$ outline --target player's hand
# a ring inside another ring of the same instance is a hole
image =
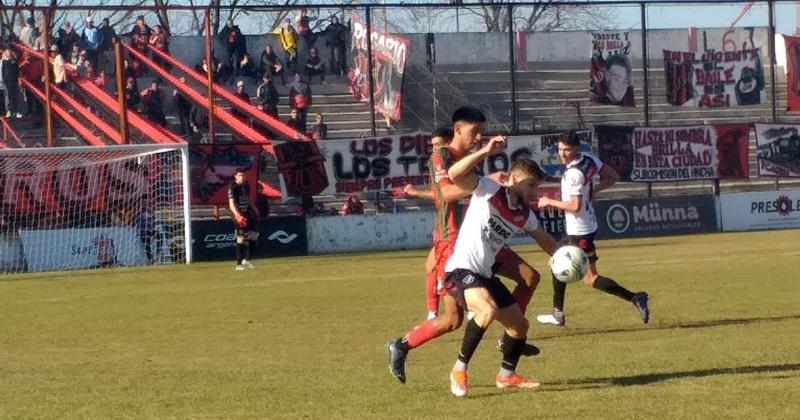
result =
[[[504,171],[498,171],[488,175],[489,178],[504,186],[507,185],[508,179],[508,173]]]
[[[234,217],[237,224],[241,226],[245,226],[247,223],[247,219],[244,215],[240,214],[235,214]]]
[[[415,186],[411,184],[406,184],[403,189],[403,193],[407,196],[414,197],[417,190]]]
[[[505,148],[507,141],[507,137],[502,135],[497,135],[499,136],[492,137],[489,141],[484,147],[484,151],[488,154],[496,153]]]
[[[538,199],[537,206],[539,209],[550,206],[550,199],[547,197],[541,197]]]

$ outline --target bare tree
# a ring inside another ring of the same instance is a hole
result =
[[[544,31],[582,29],[601,29],[605,27],[613,26],[614,19],[612,10],[607,6],[564,5],[562,0],[557,4],[553,4],[555,0],[543,0],[532,5],[518,6],[513,7],[513,16],[509,14],[508,4],[493,0],[481,0],[475,7],[466,7],[462,9],[467,13],[479,17],[488,32],[504,32],[509,30],[510,24],[513,18],[514,30],[521,31]]]

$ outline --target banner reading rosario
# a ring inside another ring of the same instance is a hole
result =
[[[429,185],[428,161],[431,153],[430,136],[420,132],[415,134],[348,140],[330,140],[317,143],[321,153],[324,157],[324,165],[329,185],[319,194],[353,193],[388,190],[402,187],[407,184],[425,187]],[[520,157],[530,158],[540,164],[544,170],[553,176],[559,176],[561,168],[557,154],[557,140],[560,134],[510,137],[507,148],[502,152],[488,157],[481,165],[482,172],[487,173],[507,170],[512,161]],[[578,133],[581,138],[583,150],[589,151],[591,147],[591,131],[583,131]]]
[[[664,181],[727,178],[743,178],[748,176],[747,150],[749,135],[749,124],[728,124],[726,125],[649,128],[600,126],[595,127],[601,159],[619,172],[622,179],[628,181]]]

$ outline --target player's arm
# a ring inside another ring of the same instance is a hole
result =
[[[551,257],[558,247],[557,242],[553,237],[541,227],[539,227],[533,230],[526,231],[527,234],[532,237],[541,248],[543,250]]]
[[[572,169],[565,172],[562,177],[562,195],[563,197],[565,187],[569,193],[569,200],[565,201],[544,197],[540,197],[537,204],[539,208],[551,207],[570,212],[577,212],[582,206],[582,189],[585,179],[583,174],[580,171]]]
[[[235,219],[238,219],[242,217],[236,205],[235,199],[231,197],[229,197],[229,208],[233,215]]]
[[[464,189],[471,191],[477,187],[478,183],[478,177],[474,170],[481,161],[491,154],[505,147],[506,139],[504,136],[495,136],[483,147],[477,151],[466,156],[451,166],[448,171],[449,178],[456,185]]]
[[[603,165],[599,173],[600,177],[600,181],[595,189],[595,193],[609,188],[615,184],[620,180],[620,177],[616,170],[608,165]]]
[[[411,184],[406,184],[403,190],[404,194],[411,197],[420,198],[432,201],[434,200],[434,196],[433,192],[429,189],[420,189]]]
[[[539,208],[552,207],[571,212],[577,212],[581,208],[582,202],[582,195],[572,195],[569,201],[564,201],[552,199],[547,197],[540,197],[537,204]]]

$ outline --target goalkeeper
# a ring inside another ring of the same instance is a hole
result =
[[[254,252],[256,247],[256,242],[259,234],[256,228],[257,223],[260,218],[260,214],[250,199],[249,190],[249,186],[245,179],[245,174],[244,169],[237,169],[233,179],[228,189],[229,208],[232,213],[234,223],[236,238],[236,245],[235,245],[237,264],[235,269],[239,271],[249,268],[254,269],[255,267],[250,261],[251,256]],[[247,244],[244,243],[246,238]]]

